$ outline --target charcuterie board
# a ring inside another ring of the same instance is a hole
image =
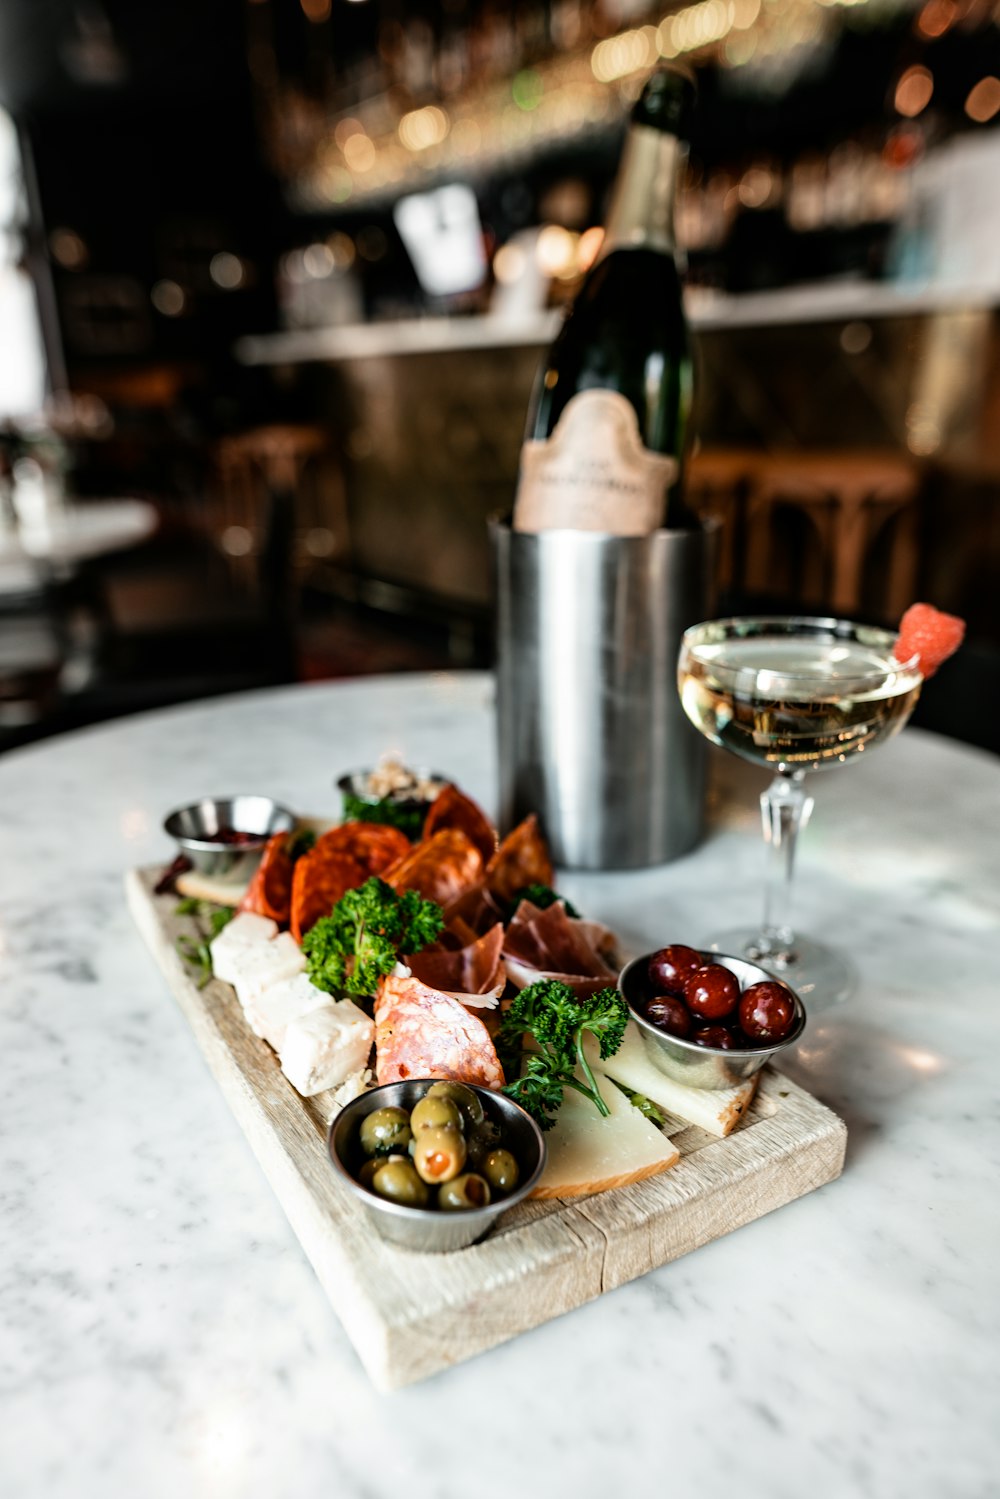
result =
[[[492,1235],[473,1247],[447,1255],[415,1254],[392,1246],[377,1236],[329,1167],[326,1145],[330,1108],[326,1094],[303,1100],[283,1076],[274,1052],[247,1028],[232,988],[213,979],[199,990],[177,950],[177,937],[187,931],[185,919],[175,914],[176,897],[153,894],[160,867],[129,872],[125,882],[130,911],[370,1377],[383,1391],[401,1387],[476,1355],[742,1226],[838,1177],[843,1166],[847,1130],[840,1119],[804,1090],[768,1067],[752,1104],[734,1132],[722,1140],[679,1122],[672,1136],[682,1159],[663,1175],[572,1202],[552,1200],[523,1203],[504,1216]]]

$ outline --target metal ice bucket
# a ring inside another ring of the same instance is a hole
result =
[[[683,629],[707,616],[711,536],[704,530],[662,530],[636,538],[577,531],[516,532],[505,519],[490,522],[497,602],[497,701],[501,827],[507,829],[530,811],[537,812],[558,865],[586,869],[627,869],[668,862],[693,848],[703,830],[705,742],[680,710],[675,667]]]

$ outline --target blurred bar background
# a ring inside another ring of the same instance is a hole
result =
[[[969,641],[943,678],[927,687],[914,721],[998,751],[1000,668],[1000,6],[993,0],[704,0],[668,7],[639,0],[406,0],[0,0],[0,749],[121,713],[274,682],[491,663],[488,515],[510,508],[533,371],[601,240],[600,224],[630,105],[655,61],[675,58],[696,70],[700,100],[678,220],[699,362],[697,437],[687,484],[697,509],[719,520],[718,610],[830,611],[891,625],[914,597],[967,617]]]

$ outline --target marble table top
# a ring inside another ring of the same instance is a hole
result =
[[[585,1307],[433,1380],[388,1397],[374,1392],[124,907],[125,869],[169,857],[162,814],[200,794],[259,788],[314,815],[337,814],[333,778],[390,750],[447,769],[489,808],[494,798],[491,679],[481,675],[436,675],[292,688],[170,710],[75,734],[0,759],[0,1411],[0,1491],[17,1499],[283,1496],[321,1492],[343,1499],[631,1492],[718,1499],[751,1495],[976,1499],[997,1493],[1000,1341],[997,1071],[1000,1048],[1000,763],[993,757],[911,729],[860,765],[816,779],[817,809],[801,850],[797,909],[802,927],[850,949],[863,977],[855,999],[815,1019],[786,1070],[845,1117],[851,1138],[840,1181]],[[559,884],[579,907],[617,927],[626,948],[700,937],[712,925],[757,918],[761,861],[753,770],[718,757],[710,835],[695,853],[669,867],[621,875],[566,875]]]

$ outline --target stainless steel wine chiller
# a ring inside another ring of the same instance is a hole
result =
[[[497,704],[501,827],[506,831],[531,810],[537,812],[558,865],[586,869],[626,869],[666,862],[693,848],[703,829],[705,742],[683,715],[677,692],[676,665],[682,630],[706,617],[712,534],[701,530],[662,530],[638,538],[572,531],[514,532],[505,519],[491,522],[497,605]]]

